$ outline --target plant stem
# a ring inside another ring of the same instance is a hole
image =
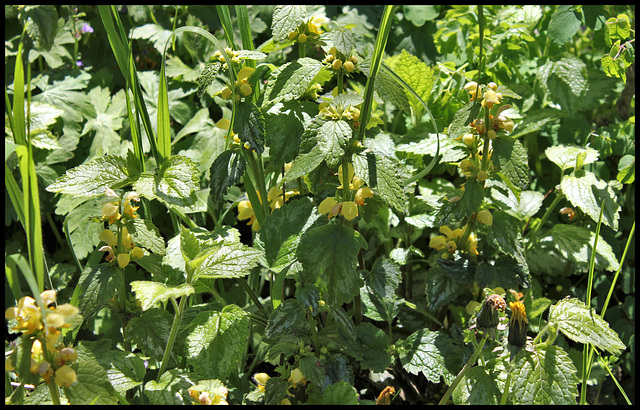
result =
[[[483,347],[489,335],[489,332],[484,332],[483,336],[481,341],[472,355],[459,373],[454,381],[444,394],[439,403],[439,405],[446,404],[450,397],[453,392],[464,376],[471,368],[475,363],[482,350]]]
[[[531,233],[529,241],[527,245],[527,250],[531,249],[534,246],[537,234],[540,228],[544,224],[560,201],[564,198],[564,194],[558,190],[556,197],[552,203],[548,208],[538,224]]]

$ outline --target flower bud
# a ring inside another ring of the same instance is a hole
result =
[[[354,63],[350,61],[346,61],[344,64],[344,67],[347,72],[351,73],[355,68]]]
[[[305,43],[307,40],[307,35],[303,33],[298,36],[298,41],[301,43]]]
[[[499,320],[498,311],[503,311],[506,307],[506,303],[500,295],[496,294],[492,294],[486,298],[480,309],[477,319],[477,324],[479,328],[495,328],[498,324]]]
[[[526,314],[524,305],[520,302],[511,302],[509,304],[512,314],[509,323],[509,331],[508,340],[509,344],[520,347],[526,343],[528,324],[528,320]]]
[[[481,170],[477,173],[477,177],[478,181],[485,181],[488,177],[488,175],[486,171]]]
[[[221,92],[221,97],[224,99],[228,99],[230,98],[232,94],[232,90],[228,87],[225,87]]]
[[[462,139],[464,143],[468,146],[470,146],[473,144],[474,140],[475,139],[473,134],[469,133],[465,133],[467,134],[464,134]]]
[[[493,221],[491,212],[490,211],[485,209],[486,210],[481,210],[477,215],[476,217],[477,221],[478,221],[488,226],[491,226]]]
[[[252,92],[251,86],[249,84],[245,83],[243,84],[242,84],[240,88],[240,92],[245,96],[247,96],[251,94]]]
[[[340,59],[336,59],[332,64],[332,68],[335,70],[339,70],[340,69],[342,65],[342,61]]]
[[[496,133],[493,129],[491,129],[487,131],[487,137],[492,140],[496,138],[497,134]]]

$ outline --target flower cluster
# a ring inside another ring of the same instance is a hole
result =
[[[373,193],[370,188],[366,186],[363,179],[355,175],[353,165],[348,163],[348,175],[350,182],[348,186],[349,190],[354,193],[354,201],[339,201],[339,197],[328,197],[321,202],[318,209],[321,214],[328,214],[329,219],[340,214],[348,220],[352,220],[358,216],[358,207],[365,205],[366,198],[373,197]],[[341,184],[337,189],[339,191],[344,189],[342,164],[338,170],[338,177]]]
[[[217,60],[224,65],[222,67],[225,71],[229,67],[224,54],[220,50],[216,50],[211,58],[213,60]],[[226,46],[225,50],[226,54],[231,57],[231,62],[237,65],[240,64],[239,51],[236,51]]]
[[[284,195],[282,189],[274,185],[268,192],[267,198],[271,212],[281,207],[292,197],[300,194],[298,189],[285,190]],[[260,226],[258,222],[253,208],[249,200],[243,200],[238,203],[238,219],[243,220],[250,219],[246,224],[252,226],[252,230],[257,232],[260,230]],[[291,165],[291,164],[286,164],[285,169],[287,172]],[[262,198],[257,194],[261,202],[262,202]]]
[[[319,115],[328,120],[335,120],[333,121],[341,120],[358,122],[360,117],[360,111],[357,107],[350,105],[344,107],[338,107],[335,105],[328,102],[324,102],[319,104]]]
[[[328,21],[325,17],[318,15],[312,17],[306,22],[302,24],[295,30],[289,33],[288,36],[289,40],[297,41],[300,43],[305,43],[316,42],[320,40],[320,35],[324,32],[321,28],[322,24],[326,23]]]
[[[465,239],[465,241],[462,240],[464,232],[468,226],[452,230],[447,226],[441,226],[438,231],[443,234],[434,237],[430,240],[429,247],[439,250],[446,250],[441,255],[442,258],[447,258],[458,250],[467,251],[475,255],[479,254],[477,250],[477,237],[474,233],[470,233]],[[459,247],[464,241],[463,248]]]
[[[342,70],[348,73],[352,73],[357,67],[358,61],[358,56],[351,54],[353,55],[346,56],[339,52],[335,46],[330,48],[330,51],[322,62],[328,66],[335,71],[339,71]]]
[[[249,77],[254,73],[255,69],[251,67],[243,67],[239,72],[237,76],[237,80],[233,86],[233,90],[230,85],[225,87],[220,91],[220,96],[225,99],[230,99],[234,94],[236,102],[238,102],[244,97],[246,97],[252,94],[253,90],[251,86],[248,81]]]
[[[193,386],[188,389],[189,395],[194,399],[196,403],[203,405],[228,405],[227,399],[228,395],[228,389],[223,386],[213,389],[216,391],[209,391],[199,388],[199,386]]]
[[[61,334],[61,329],[72,327],[72,323],[68,320],[80,312],[74,305],[64,304],[56,307],[50,306],[56,302],[56,290],[46,290],[39,295],[45,307],[45,312],[41,311],[35,300],[28,296],[22,297],[18,302],[18,306],[8,308],[5,312],[5,319],[14,320],[16,324],[10,329],[17,332],[22,332],[26,335],[32,335],[36,337],[31,348],[31,360],[30,369],[31,373],[38,374],[46,383],[50,385],[52,376],[58,386],[68,387],[78,379],[75,372],[69,365],[77,360],[77,352],[72,348],[57,343]],[[15,370],[14,355],[12,354],[5,358],[5,370],[11,371]]]
[[[139,202],[140,200],[138,194],[133,191],[125,193],[122,199],[111,189],[104,191],[108,201],[103,204],[101,211],[103,220],[107,220],[110,225],[117,223],[119,232],[120,242],[114,232],[108,228],[103,230],[99,235],[99,239],[107,245],[101,247],[98,251],[107,252],[106,258],[109,263],[115,260],[122,269],[129,264],[131,257],[136,258],[142,258],[144,254],[142,249],[134,245],[126,227],[122,225],[123,220],[137,218],[136,211],[140,206],[133,207],[130,201]]]
[[[489,119],[490,123],[488,128],[483,118],[475,119],[470,125],[475,134],[482,135],[486,133],[489,139],[494,139],[501,130],[508,132],[513,130],[514,124],[512,120],[502,114],[506,110],[512,106],[508,105],[503,105],[498,108],[496,115],[489,114]],[[474,80],[464,85],[464,89],[469,92],[471,101],[475,101],[478,98],[483,98],[481,102],[481,107],[493,108],[493,106],[501,103],[503,98],[503,94],[497,91],[498,86],[493,82],[488,83],[486,91],[482,92],[482,86],[478,85]],[[471,145],[472,138],[473,134],[465,134],[462,139],[467,145]]]
[[[305,386],[307,382],[307,379],[299,368],[296,368],[291,371],[290,376],[288,379],[289,385],[287,393],[289,396],[294,397],[294,394],[289,389],[295,389],[299,386]],[[256,383],[259,392],[264,393],[267,381],[272,377],[265,373],[257,373],[252,377]],[[291,405],[291,401],[287,398],[285,398],[278,404],[285,405]]]

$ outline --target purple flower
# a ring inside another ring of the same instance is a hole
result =
[[[76,66],[81,67],[85,66],[84,65],[83,62],[79,60],[79,61],[76,62]]]
[[[92,27],[85,22],[83,26],[80,31],[82,32],[80,33],[93,33],[94,31]]]

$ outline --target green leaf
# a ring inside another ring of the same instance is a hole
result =
[[[122,143],[121,138],[117,131],[122,128],[126,104],[124,91],[120,91],[112,97],[108,88],[95,87],[87,93],[96,115],[90,115],[82,130],[81,137],[94,131],[93,141],[90,150],[90,157],[99,156],[106,154],[122,154]]]
[[[134,182],[134,190],[143,196],[151,200],[157,199],[166,204],[170,205],[186,207],[194,204],[196,201],[195,191],[199,188],[199,172],[197,164],[190,159],[179,155],[175,155],[166,159],[162,164],[156,175],[142,174],[138,180]]]
[[[428,101],[430,96],[434,81],[434,69],[426,65],[423,61],[407,52],[404,48],[400,54],[386,59],[385,63],[410,86],[423,101]],[[422,113],[424,109],[422,105],[414,95],[405,90],[407,94],[410,103],[415,113]]]
[[[585,304],[580,300],[576,298],[566,298],[561,300],[550,308],[548,322],[552,326],[557,326],[559,331],[572,340],[585,344],[591,344],[599,349],[618,355],[627,348],[620,339],[615,331],[610,328],[609,323],[596,314],[594,309],[589,310]]]
[[[155,306],[159,302],[165,302],[169,300],[169,298],[177,299],[194,293],[194,290],[192,286],[188,284],[183,284],[176,287],[169,287],[159,282],[141,281],[134,281],[130,283],[132,290],[136,295],[136,299],[140,304],[141,309],[145,311]]]
[[[349,227],[336,223],[330,223],[323,226],[310,229],[302,235],[296,254],[304,269],[305,282],[317,285],[321,290],[324,300],[335,306],[352,301],[362,285],[362,281],[356,271],[357,261],[357,255],[361,248],[367,249],[367,244],[364,238],[356,231]]]
[[[293,162],[291,167],[283,179],[284,183],[293,181],[298,178],[310,173],[320,165],[324,159],[324,154],[320,146],[316,145],[308,152],[299,154]]]
[[[80,123],[85,118],[95,117],[96,113],[85,90],[86,90],[92,75],[88,73],[82,72],[78,77],[66,76],[62,81],[53,81],[53,84],[48,84],[49,76],[44,74],[39,80],[34,80],[32,84],[40,88],[42,92],[33,96],[33,101],[41,101],[53,106],[64,110],[63,118]]]
[[[265,387],[264,398],[264,403],[267,405],[276,405],[280,403],[283,399],[287,397],[289,387],[289,383],[281,377],[272,377],[267,380]]]
[[[624,184],[632,184],[635,180],[635,156],[631,155],[624,155],[620,160],[618,166],[618,174],[616,178],[618,181]]]
[[[160,234],[157,228],[150,219],[144,219],[136,218],[134,219],[128,219],[126,225],[128,231],[132,237],[133,243],[137,246],[145,248],[156,254],[164,255],[166,246],[165,247],[164,239]]]
[[[79,300],[78,307],[87,320],[88,320],[103,307],[108,304],[108,300],[113,298],[116,293],[116,289],[120,289],[122,275],[120,274],[119,269],[116,265],[111,265],[102,263],[92,267],[88,265],[82,273],[78,283],[83,291]]]
[[[624,14],[620,14],[616,17],[612,17],[607,20],[605,24],[605,41],[609,47],[617,40],[626,40],[629,36],[631,31],[630,28],[630,22],[629,17]]]
[[[553,14],[549,23],[548,32],[548,37],[557,44],[562,45],[571,40],[578,30],[580,26],[580,19],[577,17],[572,9],[576,6],[570,6],[562,5]]]
[[[490,188],[490,194],[493,204],[498,205],[500,209],[521,220],[525,220],[537,214],[543,204],[544,194],[536,191],[521,191],[518,199],[515,194],[504,186],[492,180]],[[503,192],[507,192],[505,196]],[[489,186],[488,183],[485,187]]]
[[[296,6],[291,6],[276,6],[273,13],[272,24],[272,35],[275,41],[282,41],[287,39],[289,33],[297,29],[303,22],[306,15],[306,5]]]
[[[305,404],[337,405],[358,405],[358,393],[351,383],[344,381],[339,381],[326,387],[318,400],[311,403],[311,399]],[[314,397],[312,398],[316,399],[318,398]]]
[[[557,224],[551,229],[550,233],[555,247],[564,257],[578,265],[578,267],[584,270],[588,269],[590,258],[595,237],[595,233],[581,226],[573,225]],[[610,245],[600,236],[597,245],[595,263],[596,269],[604,269],[610,271],[616,271],[619,266],[617,259]]]
[[[390,346],[388,337],[383,330],[378,328],[371,323],[365,322],[356,327],[356,339],[346,343],[349,349],[348,353],[359,361],[363,368],[370,369],[376,372],[384,372],[387,367],[391,365],[392,361],[392,355],[389,351]]]
[[[502,392],[499,387],[494,377],[482,366],[475,366],[468,371],[455,389],[452,395],[453,402],[457,405],[463,404],[472,405],[495,405],[499,404],[499,398]]]
[[[295,199],[289,202],[284,206],[274,210],[271,214],[267,216],[259,234],[259,239],[264,245],[266,261],[270,269],[277,273],[296,260],[296,253],[301,237],[314,223],[320,216],[315,205],[306,196],[305,198]]]
[[[559,166],[563,172],[568,169],[576,168],[576,160],[579,155],[585,155],[583,165],[594,163],[598,160],[599,153],[597,150],[587,147],[569,146],[560,145],[556,146],[551,146],[545,150],[545,156],[552,162]]]
[[[309,116],[302,108],[304,106],[296,101],[288,101],[288,102],[275,104],[264,114],[265,124],[265,142],[269,149],[270,158],[273,163],[274,168],[278,168],[294,160],[298,152],[301,137],[305,130],[304,123],[311,120]]]
[[[611,186],[596,177],[592,172],[581,170],[569,175],[564,176],[561,182],[560,187],[563,193],[572,204],[579,208],[597,222],[599,220],[600,208],[604,207],[602,215],[602,223],[610,227],[615,231],[618,229],[618,223],[621,209],[617,202],[617,198]]]
[[[391,322],[395,318],[405,300],[396,296],[396,291],[401,280],[401,273],[397,265],[385,258],[378,258],[372,266],[370,274],[366,276],[366,285],[360,289],[361,299],[363,303],[363,315],[374,320]]]
[[[125,339],[136,344],[138,349],[142,350],[146,354],[158,361],[162,360],[167,344],[173,319],[173,315],[162,309],[151,309],[142,313],[141,317],[135,317],[129,321],[125,330]],[[172,352],[172,361],[175,357]]]
[[[351,55],[356,46],[356,38],[353,32],[351,25],[334,22],[330,30],[321,34],[321,40],[326,43],[326,48],[329,49],[335,46],[339,53],[347,56]]]
[[[469,101],[456,112],[449,128],[448,134],[451,139],[455,139],[467,132],[470,129],[466,126],[469,124],[477,117],[480,110],[480,104],[474,101]]]
[[[422,27],[426,21],[433,20],[438,17],[439,13],[437,6],[433,5],[403,5],[403,14],[405,18],[413,23],[417,27]]]
[[[306,91],[310,85],[314,84],[316,78],[323,68],[323,66],[318,60],[304,57],[285,64],[272,72],[267,82],[265,89],[265,97],[263,107],[269,107],[278,102],[284,102],[300,98]]]
[[[589,87],[589,79],[585,63],[576,57],[567,55],[556,61],[549,61],[537,70],[537,76],[551,100],[561,105],[562,109],[566,111],[570,116],[575,114],[586,94]]]
[[[211,199],[214,204],[221,200],[223,196],[227,193],[228,189],[238,183],[244,173],[246,165],[243,156],[239,154],[236,150],[227,150],[219,155],[212,164],[210,170],[210,180],[209,182]]]
[[[319,129],[316,137],[318,146],[319,146],[325,161],[330,168],[334,169],[338,167],[344,155],[347,144],[352,135],[352,130],[348,123],[342,120],[336,121],[326,121]]]
[[[529,172],[527,151],[519,140],[508,137],[501,136],[494,139],[492,144],[493,148],[492,161],[495,166],[519,189],[524,189],[528,187],[529,183]]]
[[[193,403],[188,391],[189,388],[196,384],[191,375],[180,369],[171,369],[164,373],[160,378],[158,382],[152,380],[146,383],[144,387],[144,392],[149,400],[150,404],[157,405],[183,405]]]
[[[80,342],[75,348],[78,354],[77,362],[71,366],[76,372],[77,378],[77,382],[64,390],[70,404],[75,405],[86,405],[90,404],[105,405],[111,405],[118,404],[113,386],[109,382],[107,375],[107,371],[102,367],[92,352],[88,348],[84,346],[84,342]]]
[[[106,155],[95,159],[89,162],[68,170],[53,183],[46,188],[49,192],[64,193],[79,196],[95,196],[104,194],[106,188],[118,188],[130,183],[128,166],[125,159],[121,157],[112,155]]]
[[[520,223],[517,219],[506,212],[502,211],[497,211],[492,213],[493,221],[492,225],[488,227],[487,240],[492,246],[501,252],[510,255],[526,268],[527,272],[524,247],[524,240],[521,233]]]
[[[461,351],[445,333],[431,331],[424,329],[420,329],[409,336],[404,342],[403,349],[400,354],[400,360],[404,369],[410,373],[416,375],[421,372],[429,380],[434,383],[440,383],[441,375],[447,384],[451,384],[460,370],[462,365]]]
[[[300,370],[304,376],[306,380],[318,386],[322,386],[324,381],[325,375],[324,369],[316,365],[319,359],[315,355],[311,354],[300,359],[299,366]]]
[[[99,198],[93,198],[68,211],[65,220],[65,224],[68,228],[71,245],[76,256],[79,260],[83,259],[91,253],[99,242],[99,237],[100,233],[103,229],[103,224],[92,222],[91,218],[95,217],[100,214],[101,203]],[[71,200],[74,199],[83,201],[87,198],[79,197],[73,197],[64,193],[58,203],[59,206],[66,202],[63,198]],[[56,212],[59,215],[67,212],[66,210],[57,207]]]
[[[382,100],[390,102],[398,108],[407,113],[411,112],[408,97],[404,87],[391,75],[385,70],[379,70],[375,79],[374,86],[374,90]],[[368,77],[370,77],[370,59],[366,59],[358,64],[358,68]]]
[[[464,291],[464,285],[451,277],[447,273],[438,263],[429,269],[426,274],[425,287],[425,292],[428,308],[434,311],[438,310],[441,306],[450,302],[461,293]]]
[[[200,312],[192,322],[195,327],[186,338],[187,361],[202,378],[214,378],[225,380],[232,372],[237,370],[238,360],[244,352],[249,336],[249,314],[236,305],[227,305],[219,312]]]
[[[513,362],[512,378],[509,399],[514,404],[541,404],[572,405],[576,404],[578,378],[576,375],[577,371],[570,357],[562,348],[552,345],[538,345],[534,352],[523,349],[518,352]]]
[[[371,152],[365,152],[354,157],[354,173],[364,179],[375,195],[379,195],[398,213],[404,214],[406,205],[406,188],[404,184],[404,180],[407,176],[399,161],[395,156],[391,157],[372,150]]]
[[[248,143],[251,149],[260,155],[264,150],[264,144],[265,132],[264,117],[258,107],[252,102],[246,101],[236,105],[236,113],[237,117],[234,121],[233,127],[238,136],[243,143]]]
[[[173,34],[171,30],[168,30],[157,24],[151,23],[139,26],[133,28],[129,36],[133,39],[141,39],[148,40],[153,43],[153,46],[160,55],[163,55],[166,44]]]
[[[424,134],[420,130],[416,136],[421,140],[399,144],[396,148],[397,151],[421,156],[428,155],[435,158],[438,143],[437,134]],[[450,138],[442,138],[442,135],[439,142],[440,146],[438,163],[445,163],[456,162],[468,156],[468,147],[461,141]],[[417,127],[407,133],[407,136],[411,135],[422,127]]]
[[[32,101],[30,108],[30,143],[35,147],[40,149],[55,150],[62,148],[59,141],[52,133],[49,128],[56,122],[58,117],[64,113],[64,111],[47,103],[36,101]],[[6,133],[17,141],[13,134],[9,125],[8,114],[5,117],[5,127]],[[27,107],[25,103],[25,112],[27,112]]]
[[[309,331],[309,323],[304,309],[296,299],[286,299],[279,307],[273,311],[269,317],[267,325],[264,332],[265,339],[275,341],[285,337],[291,337],[298,339],[307,335]]]
[[[95,359],[107,373],[109,382],[120,394],[124,395],[129,390],[142,384],[146,371],[143,359],[136,354],[111,349],[111,341],[104,338],[94,342],[86,341],[81,342],[82,348],[90,351]]]
[[[35,47],[39,50],[43,50],[47,51],[51,50],[58,28],[58,14],[54,5],[30,5],[25,7],[20,12],[18,17],[26,28],[26,32],[29,37],[34,43]]]

